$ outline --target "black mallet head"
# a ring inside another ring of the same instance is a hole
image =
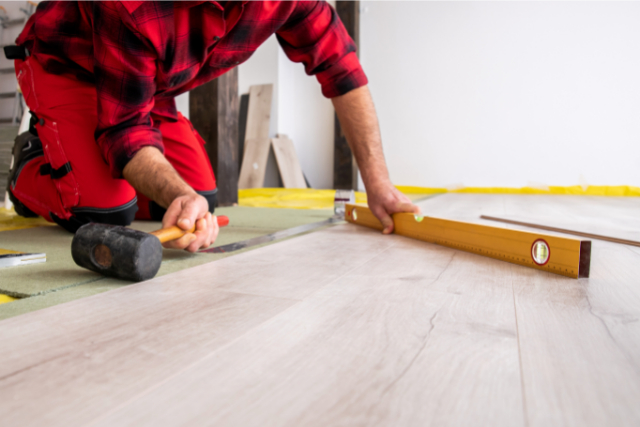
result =
[[[159,239],[154,235],[120,226],[93,223],[89,223],[79,228],[74,236],[71,248],[72,256],[77,265],[104,275],[132,281],[144,281],[154,277],[158,271],[162,260],[162,245]]]

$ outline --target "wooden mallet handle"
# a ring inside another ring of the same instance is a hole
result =
[[[182,229],[177,226],[174,226],[167,228],[162,229],[149,233],[157,237],[160,241],[162,243],[178,239],[188,233],[193,233],[195,230],[195,225],[190,229],[186,231]],[[217,216],[217,222],[220,227],[228,225],[229,221],[228,217],[224,216]]]

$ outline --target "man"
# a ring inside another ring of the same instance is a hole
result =
[[[8,189],[18,212],[25,216],[40,215],[74,233],[80,225],[93,221],[127,225],[134,219],[162,219],[163,227],[177,225],[186,230],[196,223],[196,231],[165,245],[194,252],[213,243],[218,233],[214,213],[216,184],[202,141],[187,119],[176,111],[174,97],[210,80],[247,60],[260,44],[274,33],[290,60],[304,63],[307,73],[316,75],[324,95],[332,100],[342,126],[359,165],[372,210],[383,223],[387,234],[392,231],[391,213],[418,209],[390,183],[384,159],[375,111],[353,43],[332,7],[323,2],[41,2],[17,41],[18,48],[13,52],[18,80],[28,106],[33,113],[31,132],[39,137],[25,135],[17,139]]]

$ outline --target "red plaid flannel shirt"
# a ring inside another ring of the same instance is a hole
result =
[[[122,178],[122,169],[142,146],[155,146],[163,151],[161,133],[153,127],[150,112],[174,120],[177,114],[174,97],[215,78],[248,59],[256,49],[274,33],[285,52],[293,62],[303,62],[307,74],[316,76],[326,97],[334,97],[366,84],[367,80],[355,53],[355,46],[333,8],[325,2],[293,1],[207,2],[167,2],[145,1],[115,2],[41,2],[16,43],[25,46],[49,73],[74,75],[78,80],[95,82],[98,99],[98,125],[94,136],[115,178]]]

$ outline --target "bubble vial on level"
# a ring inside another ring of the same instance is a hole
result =
[[[533,261],[539,265],[545,265],[549,261],[550,255],[550,250],[547,242],[542,239],[538,239],[533,243],[531,251]]]

